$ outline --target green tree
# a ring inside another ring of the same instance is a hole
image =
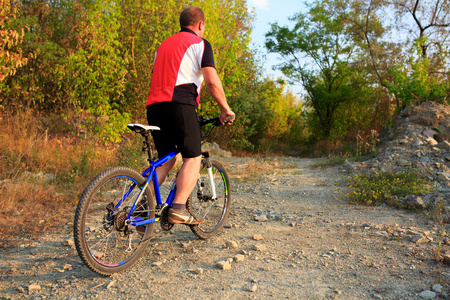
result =
[[[439,0],[401,0],[392,2],[397,20],[398,25],[397,30],[404,32],[407,38],[403,44],[404,48],[411,50],[404,55],[404,60],[391,67],[389,71],[392,77],[389,81],[389,91],[393,93],[397,100],[397,111],[409,104],[417,104],[426,101],[436,101],[443,102],[447,101],[450,94],[449,85],[449,54],[448,50],[450,46],[449,34],[450,22],[450,2]]]
[[[248,150],[257,149],[269,134],[273,139],[284,138],[292,131],[293,97],[285,94],[282,87],[262,77],[259,63],[255,58],[255,53],[250,47],[250,37],[253,14],[248,10],[246,0],[195,1],[165,0],[123,0],[114,2],[107,0],[63,0],[57,1],[31,0],[16,2],[22,4],[20,17],[16,19],[15,28],[28,28],[23,37],[23,42],[15,48],[29,58],[26,66],[18,69],[13,76],[9,76],[1,83],[8,88],[2,89],[0,97],[14,109],[21,107],[31,107],[39,112],[57,112],[72,121],[72,127],[86,126],[93,131],[103,131],[114,140],[119,138],[124,122],[131,118],[143,121],[145,117],[144,107],[150,85],[152,68],[156,49],[165,38],[179,31],[179,14],[186,5],[199,5],[206,13],[207,30],[205,36],[213,45],[218,73],[223,82],[228,100],[239,117],[235,125],[226,130],[229,139],[222,139],[226,145]],[[218,113],[215,103],[204,88],[199,113],[205,115],[213,115]]]
[[[20,3],[15,3],[11,1],[0,1],[0,108],[6,108],[10,111],[12,102],[8,100],[8,96],[14,88],[10,83],[19,70],[28,63],[29,55],[23,51],[22,45],[24,41],[25,31],[26,27],[19,23],[21,7]]]
[[[450,90],[450,82],[439,76],[433,76],[432,70],[431,61],[423,55],[423,45],[428,42],[418,39],[409,54],[410,55],[406,63],[402,65],[395,65],[390,69],[393,79],[388,85],[389,91],[394,94],[399,101],[398,111],[411,104],[419,104],[428,101],[436,101],[442,103],[449,102]]]
[[[129,120],[129,114],[126,110],[126,103],[124,97],[126,69],[127,65],[126,57],[122,51],[122,45],[118,39],[120,26],[119,21],[120,11],[114,2],[104,1],[87,2],[84,6],[79,7],[80,20],[78,20],[79,30],[76,37],[77,44],[75,49],[68,49],[69,55],[61,61],[56,70],[59,85],[65,93],[65,99],[70,110],[76,112],[87,111],[89,118],[89,127],[102,135],[105,139],[116,141],[120,139],[120,133],[126,129],[125,125]]]
[[[277,24],[272,24],[271,31],[266,34],[266,46],[269,52],[279,53],[286,61],[279,67],[284,74],[293,81],[300,81],[307,93],[307,103],[312,109],[312,118],[316,124],[315,128],[319,129],[315,133],[326,139],[330,136],[335,120],[337,109],[344,103],[352,101],[353,95],[349,94],[352,72],[350,64],[354,51],[354,46],[349,36],[345,34],[345,25],[340,17],[334,14],[334,10],[329,7],[329,2],[317,2],[312,6],[307,14],[297,14],[289,20],[295,23],[294,28],[282,27]]]
[[[118,2],[121,11],[120,22],[119,39],[129,56],[127,71],[125,96],[127,100],[127,109],[136,116],[143,115],[144,107],[150,86],[153,64],[157,47],[161,44],[163,40],[179,31],[179,14],[184,7],[185,3],[179,0],[140,0],[136,1],[132,0],[122,0]]]
[[[288,136],[290,135],[291,129],[295,119],[299,114],[302,107],[297,97],[290,91],[286,89],[286,82],[280,79],[274,81],[267,79],[261,83],[260,95],[259,96],[266,104],[270,115],[267,121],[267,138],[279,141],[286,141]]]

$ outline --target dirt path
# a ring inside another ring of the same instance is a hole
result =
[[[438,265],[433,259],[437,245],[436,228],[424,215],[382,207],[362,207],[348,204],[339,192],[345,189],[340,182],[341,174],[338,167],[316,169],[310,168],[317,160],[288,158],[278,159],[277,166],[262,176],[253,178],[257,183],[250,182],[241,174],[251,163],[250,159],[231,158],[224,162],[232,174],[233,188],[232,215],[227,229],[216,238],[204,241],[196,238],[187,227],[176,226],[173,233],[158,231],[144,256],[133,269],[109,278],[98,276],[83,265],[73,246],[65,245],[72,236],[71,223],[58,232],[46,235],[36,241],[24,240],[18,248],[0,250],[0,299],[126,299],[162,297],[168,299],[392,299],[420,299],[426,297],[447,298],[449,265]],[[229,270],[220,269],[215,263],[232,258],[244,261],[233,261]],[[255,217],[266,215],[267,221],[255,221]],[[227,243],[238,247],[233,249],[226,247]]]

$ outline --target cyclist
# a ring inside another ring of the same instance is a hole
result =
[[[195,6],[191,6],[184,9],[180,15],[180,32],[166,39],[157,50],[153,68],[150,91],[146,105],[148,124],[160,127],[161,131],[153,131],[152,135],[160,158],[176,148],[180,150],[183,160],[183,164],[178,174],[176,184],[177,188],[176,193],[172,206],[169,210],[168,220],[172,223],[194,225],[201,223],[203,219],[196,218],[186,207],[187,199],[194,189],[201,166],[201,133],[196,112],[200,99],[200,90],[204,79],[210,93],[219,106],[221,112],[219,118],[222,124],[226,123],[231,124],[235,117],[227,102],[221,81],[217,74],[211,44],[203,38],[205,27],[205,15],[201,8]],[[157,169],[158,182],[162,183],[175,162],[174,158]]]

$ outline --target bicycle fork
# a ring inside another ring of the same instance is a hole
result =
[[[217,198],[215,187],[214,180],[212,172],[212,167],[209,161],[209,166],[207,168],[208,177],[210,182],[212,193],[212,199],[214,200],[218,199]]]
[[[212,171],[212,165],[209,159],[207,158],[206,157],[205,161],[208,178],[211,188],[211,198],[212,200],[216,200],[217,198],[216,190],[215,188],[214,179]],[[203,183],[201,182],[201,178],[199,173],[198,188],[199,192],[202,193],[203,191]]]

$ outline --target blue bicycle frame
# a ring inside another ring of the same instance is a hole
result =
[[[155,218],[145,220],[139,217],[135,218],[132,218],[132,214],[136,208],[137,205],[140,201],[146,189],[149,185],[153,179],[154,192],[155,194],[157,207],[162,207],[163,203],[162,202],[156,170],[157,168],[176,156],[180,151],[175,151],[166,155],[159,160],[150,162],[150,167],[145,170],[142,174],[142,176],[147,178],[147,179],[127,216],[126,220],[130,221],[130,225],[136,226],[149,224],[157,222],[160,220],[160,216],[156,214]],[[175,194],[176,190],[176,186],[174,185],[171,190],[165,203],[163,204],[166,206],[171,206],[174,199]],[[133,184],[128,191],[115,207],[117,209],[136,186],[138,184]]]

